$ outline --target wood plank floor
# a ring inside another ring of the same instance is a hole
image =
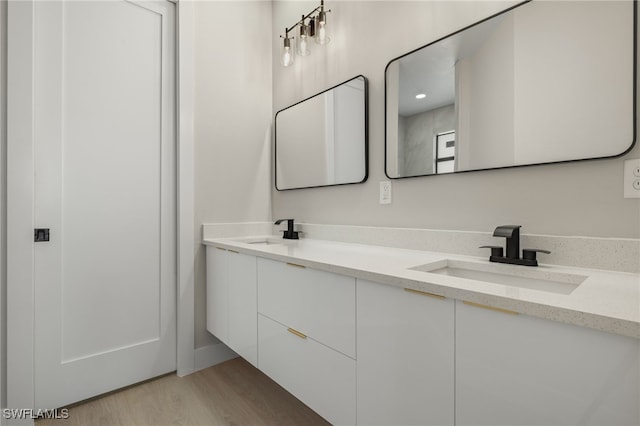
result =
[[[329,425],[326,421],[261,372],[241,358],[237,358],[181,378],[171,374],[136,385],[69,407],[69,419],[39,419],[35,426],[120,426],[158,426],[162,425],[199,426],[227,425],[232,426],[255,425]]]

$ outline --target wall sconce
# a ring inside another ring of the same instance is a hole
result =
[[[332,10],[324,10],[324,0],[321,0],[320,5],[307,14],[302,16],[300,20],[290,27],[285,29],[285,36],[280,36],[283,40],[281,51],[281,64],[286,67],[293,64],[296,55],[303,56],[307,56],[310,54],[309,45],[310,38],[314,38],[316,43],[322,45],[329,43],[330,39],[327,34],[326,27],[326,14]],[[288,34],[299,26],[298,38],[294,49],[293,40],[296,39]]]

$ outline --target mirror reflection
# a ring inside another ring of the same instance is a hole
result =
[[[634,141],[634,79],[635,1],[534,1],[524,3],[394,60],[388,64],[385,72],[386,120],[386,150],[385,167],[388,178],[396,178],[616,156],[631,148]]]
[[[359,76],[278,112],[275,118],[275,179],[276,189],[283,190],[364,182],[367,177],[367,79],[363,76]]]

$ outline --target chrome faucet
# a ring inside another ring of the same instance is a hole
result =
[[[281,224],[283,221],[287,221],[287,229],[283,231],[283,239],[299,239],[298,232],[294,231],[294,219],[279,219],[273,224],[277,225]]]
[[[503,255],[503,247],[499,246],[482,246],[479,248],[491,248],[490,262],[494,262],[530,266],[539,266],[536,257],[537,253],[541,253],[550,254],[551,251],[539,249],[523,249],[522,254],[522,258],[520,258],[520,225],[503,225],[498,227],[494,230],[493,237],[506,237],[506,256]]]

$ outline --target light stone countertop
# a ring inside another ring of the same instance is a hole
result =
[[[295,263],[299,265],[390,285],[422,291],[456,299],[514,311],[531,316],[587,327],[594,329],[640,339],[640,274],[541,264],[537,268],[492,263],[486,258],[386,247],[312,239],[284,240],[279,236],[268,236],[204,239],[203,244],[279,261]],[[585,280],[569,294],[563,294],[425,272],[408,269],[424,264],[447,260],[468,262],[482,268],[512,272],[525,275],[533,273],[539,276],[562,274],[585,276]],[[266,239],[273,244],[258,244]]]

